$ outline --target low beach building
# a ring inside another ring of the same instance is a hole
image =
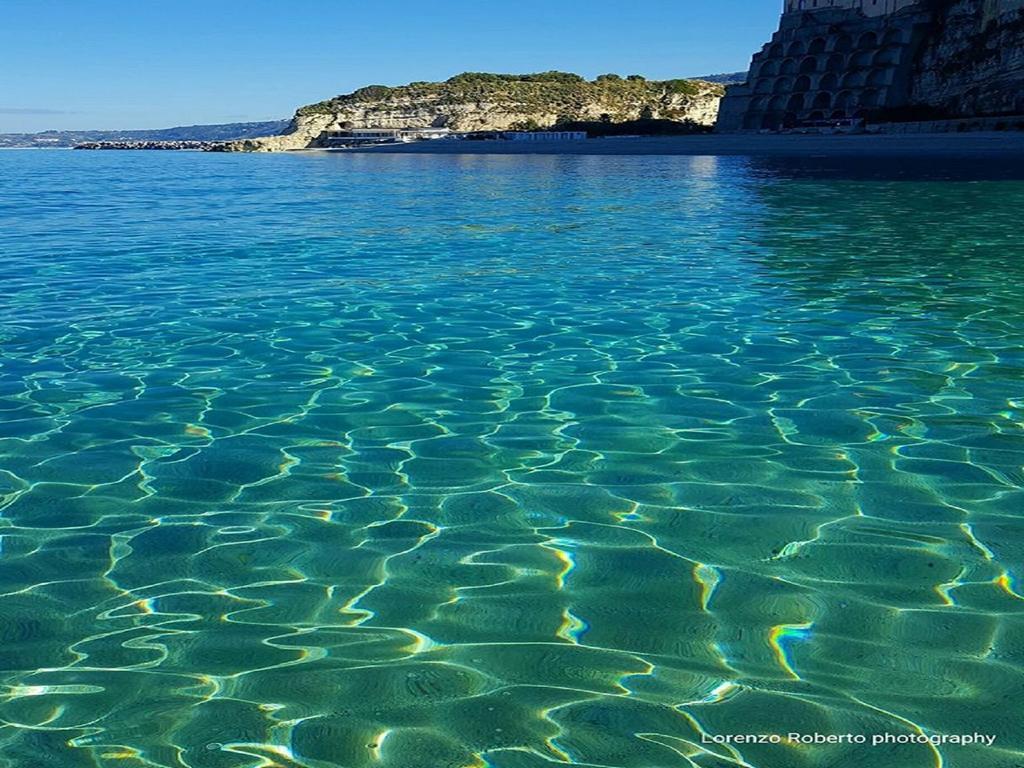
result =
[[[501,137],[506,140],[517,141],[575,141],[586,140],[588,136],[587,132],[583,131],[506,131],[501,133]]]
[[[431,140],[450,137],[453,133],[447,128],[428,128],[355,128],[328,132],[322,138],[322,142],[328,146],[346,146],[372,144],[401,143],[424,140]]]

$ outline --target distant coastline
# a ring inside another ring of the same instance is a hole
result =
[[[106,142],[209,142],[238,140],[284,131],[290,123],[289,119],[257,122],[192,125],[158,129],[124,130],[79,130],[47,131],[31,133],[0,133],[0,149],[15,148],[72,148],[82,144]]]

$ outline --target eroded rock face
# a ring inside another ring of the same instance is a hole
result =
[[[321,115],[301,116],[297,115],[283,134],[280,135],[229,142],[222,146],[222,151],[259,151],[268,152],[304,149],[315,146],[320,136],[327,131],[340,129],[339,121],[330,115]]]
[[[976,116],[1024,113],[1024,11],[1023,4],[1014,0],[958,0],[943,11],[938,25],[923,47],[911,95],[911,103],[929,105],[955,116]]]
[[[407,128],[446,127],[454,131],[490,131],[511,130],[528,126],[548,127],[566,119],[588,121],[609,120],[618,122],[647,117],[693,123],[703,126],[714,125],[723,88],[719,85],[700,81],[669,81],[621,80],[534,82],[505,81],[464,83],[455,78],[445,83],[421,83],[395,88],[375,86],[300,109],[284,135],[230,142],[226,148],[237,151],[282,151],[318,147],[325,132],[355,128]]]

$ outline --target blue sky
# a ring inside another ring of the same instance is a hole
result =
[[[290,116],[296,107],[366,85],[442,79],[462,71],[529,72],[557,69],[593,76],[607,72],[665,78],[745,69],[753,52],[771,35],[782,3],[775,0],[451,0],[322,0],[175,0],[171,1],[3,0],[0,10],[0,132],[64,129],[152,128],[186,124],[264,120]]]

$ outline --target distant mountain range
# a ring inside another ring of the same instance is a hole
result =
[[[154,141],[227,141],[279,134],[289,126],[289,120],[259,122],[184,126],[163,129],[107,131],[49,131],[37,133],[20,133],[0,134],[0,148],[54,148],[69,147],[88,142],[113,142],[126,141],[131,142]]]

